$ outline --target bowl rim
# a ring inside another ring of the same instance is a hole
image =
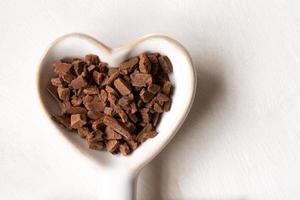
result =
[[[110,55],[123,49],[134,49],[134,47],[146,40],[153,39],[162,39],[168,42],[173,44],[181,53],[185,57],[188,64],[189,69],[193,75],[191,78],[193,79],[192,82],[194,83],[191,88],[192,92],[190,100],[180,121],[176,126],[174,130],[170,135],[166,141],[160,146],[159,150],[149,156],[145,159],[139,163],[137,167],[134,167],[133,171],[138,171],[144,167],[148,163],[160,153],[173,138],[176,134],[184,122],[189,113],[194,101],[196,92],[197,82],[197,74],[190,55],[186,49],[177,41],[168,36],[162,34],[156,33],[148,34],[137,39],[129,41],[129,42],[116,48],[112,48],[106,45],[102,42],[89,35],[83,33],[77,32],[70,32],[72,33],[65,34],[52,41],[44,51],[38,63],[37,68],[35,73],[36,77],[35,83],[37,96],[39,100],[39,105],[43,110],[44,113],[48,113],[47,109],[43,102],[40,90],[41,90],[40,85],[40,76],[42,69],[42,64],[46,58],[51,48],[61,41],[69,37],[77,37],[86,39],[93,44],[106,53]],[[50,120],[47,115],[48,120]]]

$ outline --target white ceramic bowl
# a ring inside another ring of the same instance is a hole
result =
[[[57,131],[58,134],[63,134],[66,144],[78,151],[81,155],[83,160],[90,163],[96,169],[100,171],[99,184],[99,199],[108,200],[123,200],[135,199],[135,183],[136,177],[140,170],[158,154],[170,141],[174,136],[184,121],[191,107],[194,97],[196,89],[196,74],[190,56],[183,46],[173,39],[162,35],[149,35],[129,43],[119,48],[112,49],[93,38],[84,34],[76,33],[72,33],[63,36],[52,42],[44,54],[39,65],[38,80],[37,79],[38,93],[41,101],[41,109],[48,117],[49,121]],[[64,57],[82,57],[87,54],[91,53],[99,55],[101,60],[108,63],[112,67],[118,66],[121,62],[143,52],[158,52],[169,57],[173,65],[173,73],[171,76],[171,80],[175,87],[172,99],[172,105],[170,111],[164,114],[157,129],[159,133],[155,138],[149,139],[129,156],[112,155],[104,151],[96,151],[88,149],[86,141],[60,127],[50,119],[50,115],[59,112],[58,106],[54,99],[46,92],[50,82],[50,77],[54,76],[51,64],[53,61]]]

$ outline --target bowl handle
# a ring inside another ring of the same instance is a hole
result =
[[[98,200],[136,200],[136,185],[137,175],[132,173],[115,171],[113,170],[108,172],[106,171],[99,177],[100,181],[100,187],[98,196]]]

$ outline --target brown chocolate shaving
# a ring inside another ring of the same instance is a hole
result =
[[[138,65],[139,60],[136,56],[135,58],[133,58],[121,64],[119,68],[120,69],[120,73],[124,75],[126,75],[133,72],[136,68]]]
[[[111,117],[107,116],[105,116],[103,121],[105,125],[110,127],[115,131],[120,134],[126,139],[130,139],[131,138],[131,134],[130,133],[124,125],[123,125],[115,119]]]
[[[86,121],[84,115],[80,114],[74,114],[72,115],[71,116],[71,128],[77,129],[81,127],[86,124]]]

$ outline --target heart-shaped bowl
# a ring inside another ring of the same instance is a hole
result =
[[[143,37],[119,48],[112,49],[93,38],[87,35],[79,33],[72,33],[60,37],[51,43],[49,47],[44,54],[39,65],[37,79],[37,88],[41,111],[46,113],[49,122],[57,132],[62,135],[65,142],[80,153],[82,159],[90,163],[95,168],[102,172],[99,179],[100,183],[99,189],[100,193],[99,199],[108,199],[112,200],[131,199],[135,199],[135,178],[141,169],[159,153],[170,141],[174,136],[184,121],[191,107],[195,95],[196,87],[196,74],[190,56],[183,46],[173,39],[163,35],[154,34]],[[157,128],[159,134],[155,137],[146,141],[129,156],[112,155],[108,152],[91,150],[87,147],[86,141],[82,139],[77,135],[72,133],[53,122],[50,116],[59,113],[59,108],[57,103],[54,98],[46,91],[50,84],[50,80],[54,75],[51,63],[63,57],[77,57],[81,58],[88,54],[95,54],[99,56],[101,60],[108,63],[110,67],[116,67],[122,62],[143,52],[158,52],[169,57],[173,66],[173,73],[169,76],[175,88],[172,97],[172,105],[169,112],[164,113]]]

